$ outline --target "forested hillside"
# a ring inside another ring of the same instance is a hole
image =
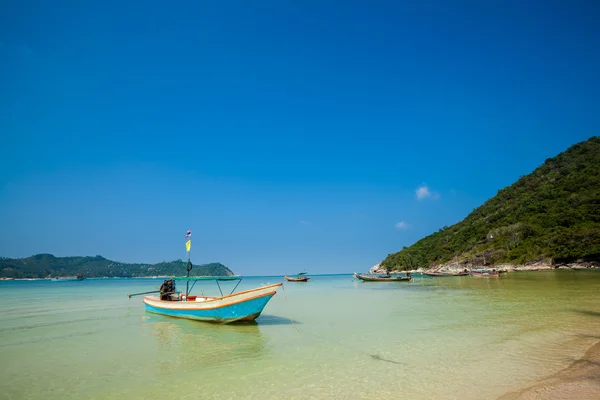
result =
[[[17,259],[5,258],[0,258],[0,277],[17,278],[33,278],[74,276],[80,274],[86,277],[132,277],[185,275],[185,262],[181,260],[151,264],[134,264],[117,262],[108,260],[101,256],[89,257],[56,257],[50,254],[40,254],[30,257]],[[200,276],[216,276],[233,275],[232,271],[220,263],[212,263],[201,265],[194,265],[191,275]]]
[[[443,228],[394,254],[390,254],[382,263],[382,268],[404,269],[423,268],[451,262],[470,263],[477,266],[504,263],[522,264],[537,260],[552,262],[565,262],[579,259],[590,260],[600,260],[600,137],[593,137],[586,141],[575,145],[554,158],[548,159],[532,173],[522,177],[512,185],[503,189],[457,224]]]

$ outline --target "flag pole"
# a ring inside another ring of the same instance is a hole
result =
[[[188,256],[188,260],[186,264],[186,279],[186,291],[186,301],[189,294],[189,278],[190,272],[192,268],[191,259],[191,241],[192,231],[188,230],[185,236],[185,238],[189,240],[186,243],[186,251]]]
[[[186,277],[189,278],[190,270],[189,266],[191,257],[191,238],[189,239],[190,245],[188,252],[187,250],[188,256],[188,262],[186,265]],[[186,279],[186,302],[189,294],[189,279]]]

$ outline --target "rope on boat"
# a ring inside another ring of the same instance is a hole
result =
[[[360,353],[371,358],[375,360],[387,362],[399,365],[408,365],[405,363],[385,358],[377,354],[372,354],[368,353],[363,350],[347,345],[343,345],[338,342],[318,334],[305,330],[301,330],[294,322],[290,317],[287,317],[292,325],[298,332],[302,333],[306,333],[311,335],[326,342],[331,343],[340,347]],[[287,305],[287,297],[284,293],[284,301]],[[285,285],[282,284],[281,288],[282,287],[285,293]]]

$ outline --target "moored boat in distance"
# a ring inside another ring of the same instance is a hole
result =
[[[45,279],[53,281],[81,281],[86,279],[83,275],[79,274],[75,276],[65,277],[54,277],[54,278],[49,275],[45,277]]]
[[[407,276],[388,276],[368,275],[364,274],[354,273],[354,277],[363,281],[369,282],[380,281],[402,282],[406,282],[411,280],[412,278],[408,273]]]
[[[423,272],[424,275],[432,277],[438,277],[457,276],[465,276],[469,275],[469,271],[462,271],[460,272],[455,273],[445,272]]]
[[[284,275],[284,277],[287,281],[294,282],[309,282],[307,281],[311,278],[305,275],[307,274],[304,272],[301,273],[297,274],[296,276],[292,276]]]
[[[485,269],[480,269],[478,270],[472,270],[471,273],[472,276],[485,277],[499,277],[501,272],[494,269],[489,270]]]

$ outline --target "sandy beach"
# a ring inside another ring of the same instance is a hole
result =
[[[561,400],[565,399],[590,400],[600,399],[600,341],[589,349],[582,358],[574,362],[568,367],[536,383],[531,386],[516,392],[510,392],[498,398],[498,400]]]

